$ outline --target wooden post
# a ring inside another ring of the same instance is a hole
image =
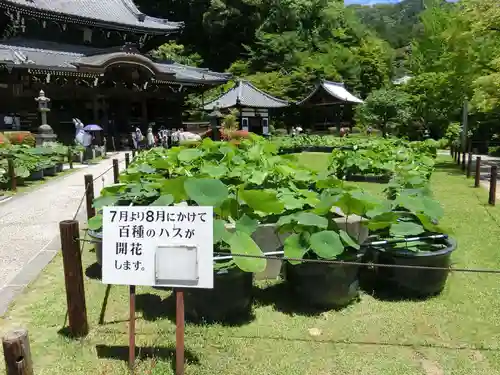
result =
[[[480,186],[480,177],[481,161],[481,157],[479,156],[476,157],[475,174],[475,185],[474,185],[476,188]]]
[[[86,174],[84,177],[85,185],[86,207],[87,215],[87,219],[89,219],[95,216],[95,208],[93,207],[94,193],[94,189],[93,176],[90,174]]]
[[[131,285],[129,289],[129,303],[130,301],[129,308],[129,368],[132,374],[134,372],[135,362],[135,313],[136,309],[135,306],[136,298],[135,300],[136,294],[136,286]]]
[[[125,167],[128,168],[130,164],[130,155],[129,153],[125,153]]]
[[[88,334],[88,327],[83,275],[83,271],[81,257],[79,235],[79,223],[75,220],[60,221],[60,232],[65,280],[69,326],[69,333],[74,337],[81,337]]]
[[[71,147],[68,147],[68,154],[67,152],[68,161],[70,169],[73,169],[73,155]]]
[[[497,166],[495,166],[497,165],[491,166],[490,185],[489,194],[489,199],[488,203],[494,206],[496,202],[496,194],[497,174]]]
[[[471,177],[472,169],[472,152],[469,151],[468,155],[467,166],[467,170],[466,174],[467,178],[469,178]]]
[[[132,160],[134,160],[136,156],[136,152],[134,148],[132,151]]]
[[[184,299],[183,291],[181,290],[176,290],[176,349],[176,375],[184,375],[184,355],[185,347],[184,343],[185,325]]]
[[[8,165],[8,174],[10,181],[10,187],[12,191],[16,191],[17,189],[17,184],[15,172],[14,160],[10,157],[7,159]]]
[[[6,375],[33,375],[33,365],[31,355],[28,331],[21,329],[23,330],[17,330],[7,333],[2,339],[3,349],[6,368]]]
[[[119,183],[119,166],[118,161],[117,159],[113,159],[113,166],[114,184]]]
[[[466,152],[467,151],[463,150],[462,155],[461,166],[461,170],[464,171],[466,170]]]

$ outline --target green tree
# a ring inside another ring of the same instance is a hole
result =
[[[373,126],[381,130],[384,137],[388,136],[389,132],[397,132],[397,127],[406,126],[412,117],[410,97],[402,91],[395,89],[382,88],[374,91],[367,97],[364,103],[356,108],[356,120],[366,127]]]

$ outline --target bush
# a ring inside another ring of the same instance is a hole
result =
[[[488,155],[491,156],[500,156],[500,146],[495,146],[491,147],[488,147]]]
[[[35,147],[36,140],[32,133],[28,131],[13,131],[9,132],[3,132],[4,136],[8,139],[11,144],[18,145],[27,145],[31,147]]]
[[[281,128],[277,128],[279,129],[275,129],[275,135],[278,136],[286,136],[288,133],[287,129]]]
[[[10,145],[10,142],[8,138],[2,133],[0,133],[0,146]]]

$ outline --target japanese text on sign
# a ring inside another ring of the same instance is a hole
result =
[[[211,288],[213,283],[213,216],[212,207],[191,207],[187,206],[163,207],[135,207],[105,207],[103,214],[103,284],[144,285],[185,286]],[[160,282],[158,279],[169,280]]]

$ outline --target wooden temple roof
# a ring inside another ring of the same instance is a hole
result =
[[[204,106],[204,110],[212,110],[216,108],[229,108],[237,106],[259,108],[279,108],[288,106],[288,102],[284,100],[274,97],[267,93],[257,88],[247,81],[243,81],[239,80],[234,87],[214,100]]]
[[[308,105],[315,101],[315,98],[321,94],[326,94],[329,100],[326,104],[350,103],[359,104],[364,102],[352,94],[346,89],[343,83],[336,82],[324,80],[321,80],[316,86],[308,96],[302,100],[296,103],[299,105]]]
[[[141,54],[132,47],[125,47],[101,49],[93,47],[78,45],[68,45],[45,41],[21,39],[14,38],[0,43],[0,64],[12,69],[21,68],[60,74],[69,73],[87,75],[102,75],[108,67],[119,64],[136,65],[150,71],[153,77],[160,81],[199,85],[213,85],[225,83],[230,78],[230,74],[218,73],[206,69],[191,67],[168,61],[160,61]]]
[[[6,8],[44,18],[59,21],[71,21],[78,23],[115,29],[134,29],[156,34],[166,34],[180,30],[184,24],[180,22],[172,22],[165,19],[157,18],[146,15],[140,11],[132,0],[0,0],[0,7]]]

